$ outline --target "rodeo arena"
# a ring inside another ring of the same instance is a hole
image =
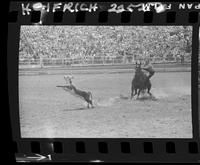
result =
[[[21,134],[23,138],[192,138],[191,88],[191,67],[192,45],[192,27],[188,26],[39,26],[34,25],[30,26],[21,26],[19,50],[19,90],[20,120]]]

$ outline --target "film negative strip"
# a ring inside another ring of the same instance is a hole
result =
[[[8,15],[8,34],[7,57],[9,102],[13,141],[13,150],[17,162],[200,162],[200,126],[199,97],[200,89],[198,85],[200,81],[199,73],[200,62],[198,57],[200,50],[199,12],[200,6],[198,2],[187,3],[175,2],[74,2],[27,2],[11,2]]]

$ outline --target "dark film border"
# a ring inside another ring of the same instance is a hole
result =
[[[18,100],[18,83],[12,83],[14,82],[18,82],[18,54],[20,29],[20,25],[31,25],[38,22],[40,13],[38,12],[34,12],[30,15],[26,16],[22,16],[19,3],[12,3],[10,6],[10,11],[8,17],[8,49],[7,54],[9,98],[11,122],[13,137],[13,146],[12,151],[17,154],[22,153],[28,153],[32,154],[36,153],[46,155],[50,153],[53,161],[98,161],[96,160],[103,161],[145,161],[164,161],[169,162],[171,161],[192,162],[199,160],[198,156],[199,152],[199,140],[200,134],[198,134],[199,130],[198,119],[198,76],[197,71],[198,67],[199,25],[198,27],[199,17],[199,13],[196,11],[178,11],[174,10],[158,14],[154,12],[124,12],[119,14],[115,13],[109,13],[105,11],[90,13],[86,12],[68,13],[54,12],[56,13],[49,13],[43,24],[48,25],[54,24],[59,25],[139,25],[188,25],[193,26],[192,51],[192,112],[193,134],[193,139],[137,139],[103,139],[105,138],[97,139],[90,139],[80,138],[72,139],[56,138],[52,139],[24,138],[26,139],[20,137],[19,115],[18,104],[15,100]],[[176,5],[179,3],[172,3]]]

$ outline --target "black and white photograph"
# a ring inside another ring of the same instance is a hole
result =
[[[199,48],[198,61],[198,96],[200,99],[200,26],[199,28]],[[200,108],[198,108],[199,112],[198,110],[199,114],[199,138],[200,136]],[[200,100],[198,100],[198,107],[200,107]]]
[[[199,49],[198,56],[198,96],[200,99],[200,26],[199,28],[199,47],[198,51]],[[200,136],[200,107],[199,109],[200,105],[200,100],[198,100],[198,107],[199,121],[199,138]]]
[[[192,46],[192,26],[93,26],[47,25],[23,25],[20,27],[19,60],[19,98],[20,132],[22,138],[193,138],[192,119],[191,96],[191,68]]]

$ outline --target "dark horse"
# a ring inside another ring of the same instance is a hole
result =
[[[135,74],[135,76],[132,81],[131,92],[131,100],[137,93],[137,97],[138,99],[141,91],[145,91],[146,89],[149,91],[147,91],[150,96],[152,96],[151,92],[150,94],[151,87],[151,83],[147,75],[143,72],[141,67],[141,63],[139,64],[136,63]],[[134,90],[135,92],[133,95]]]

